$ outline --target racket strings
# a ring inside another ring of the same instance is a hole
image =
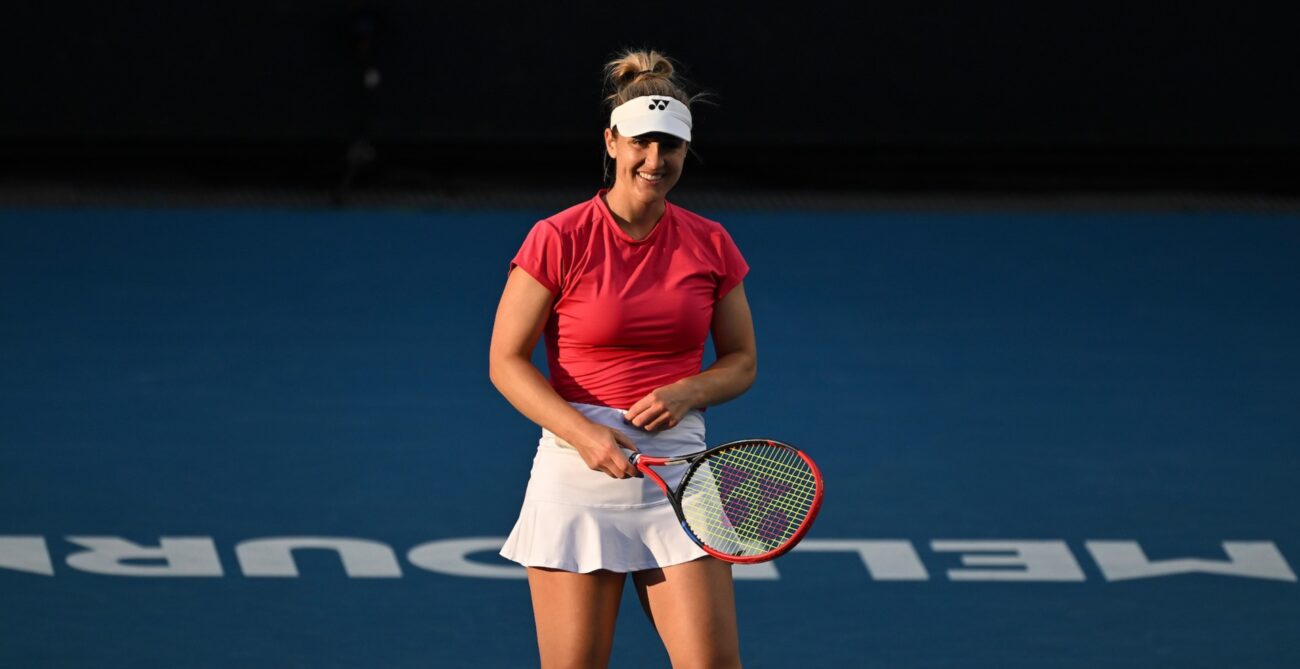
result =
[[[710,470],[717,488],[709,490],[707,485],[693,497],[688,522],[701,535],[701,540],[717,550],[737,555],[753,555],[773,550],[789,540],[802,524],[814,499],[810,476],[791,478],[791,467],[771,467],[771,458],[756,457],[756,452],[736,453],[731,462],[716,463]],[[774,474],[785,479],[773,479]]]
[[[690,530],[705,544],[717,551],[738,556],[756,555],[772,551],[790,540],[804,523],[816,500],[816,477],[808,463],[793,449],[779,444],[753,443],[739,446],[712,454],[688,472],[681,499],[683,515]]]
[[[789,534],[797,530],[815,500],[815,491],[810,488],[804,488],[772,499],[771,495],[756,494],[742,490],[739,495],[734,492],[725,500],[721,500],[723,492],[703,490],[685,492],[693,502],[690,506],[690,513],[686,513],[688,524],[707,532],[721,529],[727,531],[746,531],[745,521],[755,514],[759,514],[771,525],[776,523],[776,517],[771,512],[777,511],[785,513],[784,519],[794,525]]]

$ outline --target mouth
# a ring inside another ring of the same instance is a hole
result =
[[[665,177],[665,175],[661,173],[650,173],[638,171],[636,174],[637,178],[652,184],[657,184],[663,181]]]

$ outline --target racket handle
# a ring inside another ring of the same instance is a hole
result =
[[[661,457],[643,455],[640,451],[631,453],[628,457],[629,461],[633,466],[641,468],[679,464],[688,462],[690,458],[679,458],[673,459]]]

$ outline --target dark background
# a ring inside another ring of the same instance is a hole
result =
[[[544,184],[599,179],[602,64],[621,46],[650,46],[683,62],[686,74],[717,103],[698,108],[692,183],[725,187],[898,190],[931,189],[1179,188],[1293,193],[1300,160],[1300,102],[1295,81],[1297,12],[1285,3],[952,2],[703,4],[347,2],[249,1],[161,3],[69,1],[19,4],[9,9],[4,41],[10,53],[0,119],[1,174],[11,183],[48,175],[74,175],[93,180],[339,186],[361,189],[432,187],[449,179]],[[380,73],[377,88],[362,85],[368,67]]]

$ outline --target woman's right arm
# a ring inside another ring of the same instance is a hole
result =
[[[531,361],[531,355],[545,327],[553,297],[549,290],[525,271],[515,268],[510,273],[497,310],[489,352],[489,372],[492,383],[518,411],[537,424],[544,427],[575,448],[589,467],[615,478],[626,478],[640,475],[619,448],[636,449],[630,438],[617,430],[591,422],[558,395]]]

